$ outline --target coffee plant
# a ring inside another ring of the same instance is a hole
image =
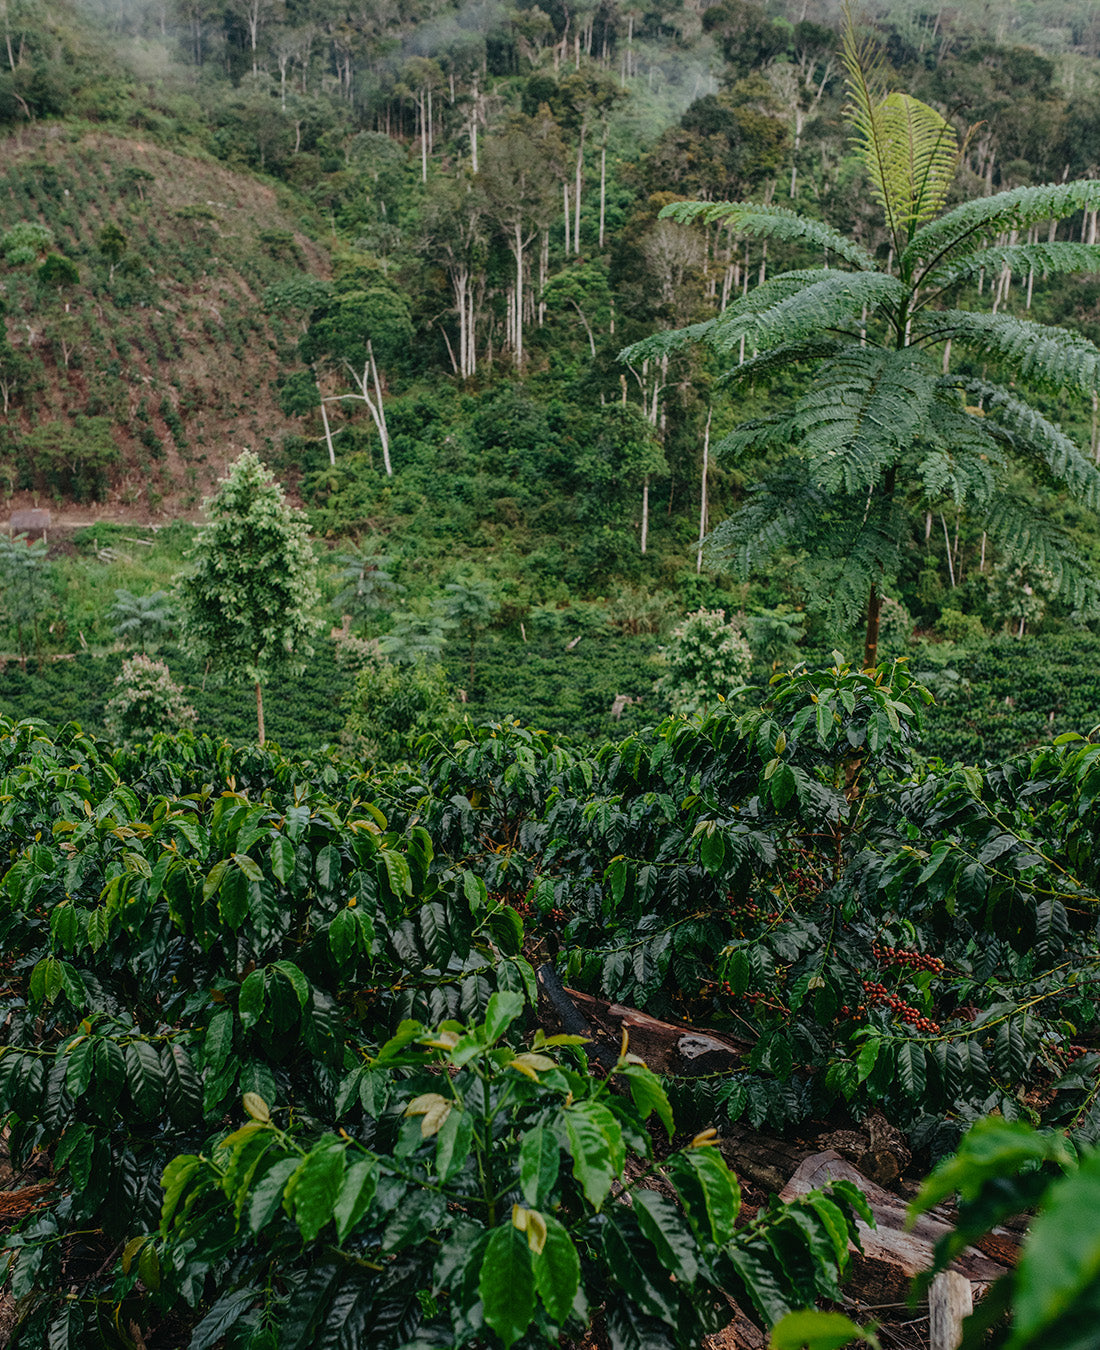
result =
[[[512,722],[477,728],[410,768],[371,771],[331,750],[300,759],[184,733],[117,750],[71,725],[0,721],[0,979],[5,987],[0,1110],[20,1205],[6,1240],[17,1350],[93,1345],[202,1347],[548,1345],[585,1332],[612,1346],[691,1346],[723,1319],[728,1295],[766,1327],[835,1294],[859,1197],[846,1190],[740,1213],[736,1184],[707,1140],[732,1119],[772,1128],[883,1109],[930,1161],[952,1152],[970,1124],[987,1116],[1086,1148],[1100,1139],[1095,858],[1100,746],[1072,735],[988,770],[924,764],[911,754],[927,696],[900,662],[868,675],[837,661],[830,668],[775,677],[770,688],[700,719],[678,717],[586,755]],[[571,987],[723,1033],[744,1049],[736,1072],[658,1081],[624,1046],[591,1071],[583,1045],[538,1028],[536,967],[548,962]]]

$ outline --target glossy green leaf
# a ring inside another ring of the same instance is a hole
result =
[[[485,1322],[500,1338],[506,1350],[524,1335],[534,1315],[536,1290],[530,1250],[526,1238],[509,1223],[493,1230],[489,1237],[478,1280],[478,1291],[482,1300]]]
[[[547,1205],[552,1191],[557,1181],[560,1165],[560,1145],[553,1131],[544,1126],[535,1126],[524,1134],[520,1144],[519,1159],[519,1173],[520,1185],[527,1204],[533,1208],[541,1208]]]
[[[573,1308],[580,1284],[580,1261],[575,1245],[563,1225],[551,1215],[544,1213],[543,1218],[546,1225],[546,1238],[541,1252],[532,1258],[532,1262],[538,1294],[548,1314],[559,1326],[563,1325]]]

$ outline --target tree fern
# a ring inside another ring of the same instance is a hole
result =
[[[721,349],[733,349],[743,337],[750,347],[763,350],[819,338],[839,330],[858,337],[865,308],[889,311],[891,305],[900,306],[906,297],[906,291],[899,281],[883,273],[855,273],[821,269],[812,282],[805,282],[793,293],[762,309],[754,298],[731,306],[717,320],[711,332],[712,342]]]
[[[1049,570],[1062,594],[1083,609],[1095,590],[1065,537],[1009,491],[1009,470],[1024,470],[1065,490],[1084,505],[1100,511],[1100,472],[1062,430],[1004,387],[942,373],[934,347],[948,341],[1015,381],[1052,391],[1100,392],[1100,349],[1077,334],[1006,314],[936,307],[945,291],[984,273],[1100,271],[1100,248],[1075,243],[1005,244],[1005,233],[1100,206],[1100,181],[1022,188],[958,207],[939,216],[956,164],[956,135],[942,116],[921,102],[885,89],[881,65],[869,44],[857,44],[850,21],[845,49],[854,134],[894,240],[898,275],[879,269],[866,249],[784,208],[744,203],[676,203],[663,213],[682,222],[729,223],[734,233],[820,249],[848,266],[804,268],[776,274],[704,324],[647,339],[623,353],[631,361],[662,355],[691,342],[704,342],[721,358],[750,356],[722,375],[724,387],[740,388],[799,373],[798,392],[765,417],[745,422],[717,444],[715,453],[779,463],[711,537],[711,557],[732,563],[747,577],[783,548],[804,557],[799,572],[836,618],[867,614],[866,664],[876,661],[879,598],[912,541],[913,513],[949,502],[981,519],[991,537],[1016,561]]]
[[[1100,349],[1085,338],[1065,329],[1007,315],[956,310],[923,313],[914,325],[913,336],[928,341],[944,341],[949,338],[974,356],[996,362],[1034,386],[1054,391],[1072,387],[1088,394],[1100,388]]]
[[[684,224],[701,217],[707,224],[723,222],[733,225],[738,235],[776,240],[786,243],[801,243],[842,259],[857,269],[868,271],[875,270],[875,261],[872,255],[856,242],[824,223],[798,214],[789,208],[767,204],[720,202],[674,202],[663,207],[659,215]]]
[[[924,367],[923,353],[906,348],[895,350],[856,347],[847,350],[822,366],[810,392],[798,401],[794,421],[800,439],[805,445],[806,462],[813,481],[827,491],[865,492],[875,485],[917,435],[932,392]]]
[[[885,91],[885,63],[869,42],[858,43],[849,10],[843,50],[850,99],[849,116],[858,153],[870,175],[872,187],[885,212],[887,225],[899,251],[921,222],[930,218],[942,207],[957,167],[958,147],[954,127],[931,107],[904,93]]]
[[[1100,180],[1079,180],[1070,183],[1023,187],[967,202],[923,226],[914,236],[900,257],[900,268],[902,276],[915,276],[921,269],[926,280],[935,280],[939,269],[986,246],[987,242],[1011,231],[1019,232],[1045,221],[1064,219],[1080,211],[1100,209]]]
[[[1068,242],[1041,243],[991,246],[938,268],[923,279],[924,301],[928,299],[927,287],[934,286],[937,294],[952,285],[978,278],[983,272],[992,278],[1006,268],[1018,277],[1030,273],[1049,274],[1100,272],[1100,246]]]
[[[1044,570],[1049,575],[1052,591],[1080,610],[1087,610],[1095,605],[1097,598],[1097,583],[1088,573],[1078,554],[1064,534],[1019,497],[1000,493],[982,522],[987,532],[1017,564]]]
[[[998,386],[976,380],[951,381],[972,400],[981,401],[991,436],[998,437],[1021,461],[1042,464],[1052,477],[1067,488],[1075,498],[1093,510],[1100,510],[1100,470],[1060,428],[1016,396]]]

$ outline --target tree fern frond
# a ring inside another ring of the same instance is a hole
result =
[[[847,344],[838,340],[812,338],[802,342],[786,344],[749,359],[726,372],[719,381],[720,385],[757,382],[777,373],[786,373],[802,362],[819,360],[833,356],[845,349]]]
[[[1100,388],[1100,349],[1085,338],[1068,330],[1006,315],[957,310],[925,312],[914,322],[913,335],[927,341],[943,341],[949,338],[975,355],[1004,364],[1012,369],[1012,374],[1035,386],[1057,391],[1071,386],[1088,394]]]
[[[901,255],[900,268],[903,275],[912,275],[923,263],[931,276],[949,262],[977,251],[989,240],[1009,231],[1020,231],[1042,221],[1066,218],[1081,210],[1100,208],[1100,180],[1079,180],[1070,183],[1023,187],[966,202],[920,228]]]
[[[647,359],[659,359],[666,354],[706,340],[711,334],[718,320],[712,319],[679,329],[660,330],[621,350],[618,355],[617,360],[628,365],[636,365]]]
[[[872,583],[880,588],[898,573],[903,560],[902,542],[908,538],[908,517],[896,498],[877,497],[865,507],[855,499],[848,499],[848,512],[830,517],[830,539],[834,557],[823,559],[805,570],[813,577],[815,590],[822,598],[820,606],[838,626],[847,626],[865,617],[868,595]]]
[[[864,493],[880,482],[885,469],[896,462],[917,435],[934,387],[928,376],[927,357],[914,348],[882,349],[852,346],[822,366],[811,390],[797,401],[794,420],[801,441],[806,447],[808,469],[814,482],[829,492]]]
[[[790,416],[777,414],[770,417],[746,420],[714,444],[713,451],[715,458],[735,460],[748,451],[762,452],[778,447],[789,446],[794,436],[793,422]]]
[[[870,175],[875,195],[883,206],[889,228],[899,249],[920,224],[942,208],[957,167],[957,138],[954,127],[930,106],[902,92],[886,92],[883,61],[870,41],[858,42],[849,10],[843,48],[850,99],[849,114],[858,153]]]
[[[1041,463],[1052,477],[1064,485],[1078,501],[1093,510],[1100,510],[1100,470],[1060,428],[1027,404],[999,386],[977,380],[955,380],[953,384],[973,402],[981,401],[991,435],[998,436],[1008,449],[1024,460]]]
[[[1078,554],[1064,534],[1018,498],[1002,493],[995,500],[982,523],[992,539],[1001,545],[1016,564],[1044,570],[1050,576],[1052,591],[1079,609],[1086,608],[1097,597],[1097,583],[1087,572]]]
[[[902,303],[907,293],[899,281],[883,273],[859,273],[822,269],[816,273],[816,280],[805,281],[793,293],[763,309],[753,294],[728,308],[718,319],[709,336],[713,345],[720,350],[732,350],[743,337],[751,348],[765,351],[789,344],[800,344],[809,339],[820,339],[833,329],[856,334],[864,309],[881,311]]]
[[[810,537],[818,533],[829,506],[827,497],[808,483],[800,465],[788,463],[766,480],[752,489],[745,504],[707,536],[705,552],[716,563],[731,562],[742,577],[748,577],[769,561],[778,550],[787,546],[802,547]]]
[[[1006,265],[1015,275],[1025,275],[1030,272],[1054,274],[1100,272],[1100,246],[1066,242],[1043,243],[986,247],[965,258],[960,258],[925,275],[922,284],[943,288],[976,277],[983,272],[995,277]]]
[[[863,271],[875,270],[875,261],[871,254],[854,241],[822,222],[802,216],[786,207],[753,203],[719,202],[674,202],[663,207],[659,215],[684,224],[701,217],[708,223],[733,222],[736,233],[757,238],[775,239],[787,243],[803,243],[809,247],[819,248]]]
[[[985,431],[980,435],[970,435],[966,423],[978,421],[960,410],[954,425],[949,421],[939,429],[941,433],[933,446],[920,460],[917,466],[926,502],[935,503],[949,496],[959,508],[969,504],[973,509],[986,510],[998,489],[994,466],[1004,460],[994,440]]]

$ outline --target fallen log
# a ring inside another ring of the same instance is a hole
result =
[[[566,993],[577,1009],[593,1024],[614,1040],[619,1040],[624,1030],[628,1033],[631,1050],[640,1056],[654,1072],[680,1076],[700,1076],[738,1068],[748,1045],[705,1029],[656,1019],[636,1009],[602,1000],[576,990],[566,989]]]
[[[897,1266],[910,1278],[931,1267],[933,1250],[938,1240],[952,1231],[952,1224],[930,1213],[918,1216],[911,1229],[907,1228],[908,1206],[906,1201],[870,1180],[832,1149],[807,1157],[778,1194],[785,1202],[827,1184],[830,1180],[844,1178],[856,1184],[866,1197],[875,1219],[874,1230],[859,1220],[858,1228],[865,1255]],[[951,1269],[983,1289],[1006,1272],[1006,1267],[974,1247],[967,1247],[951,1264]]]

